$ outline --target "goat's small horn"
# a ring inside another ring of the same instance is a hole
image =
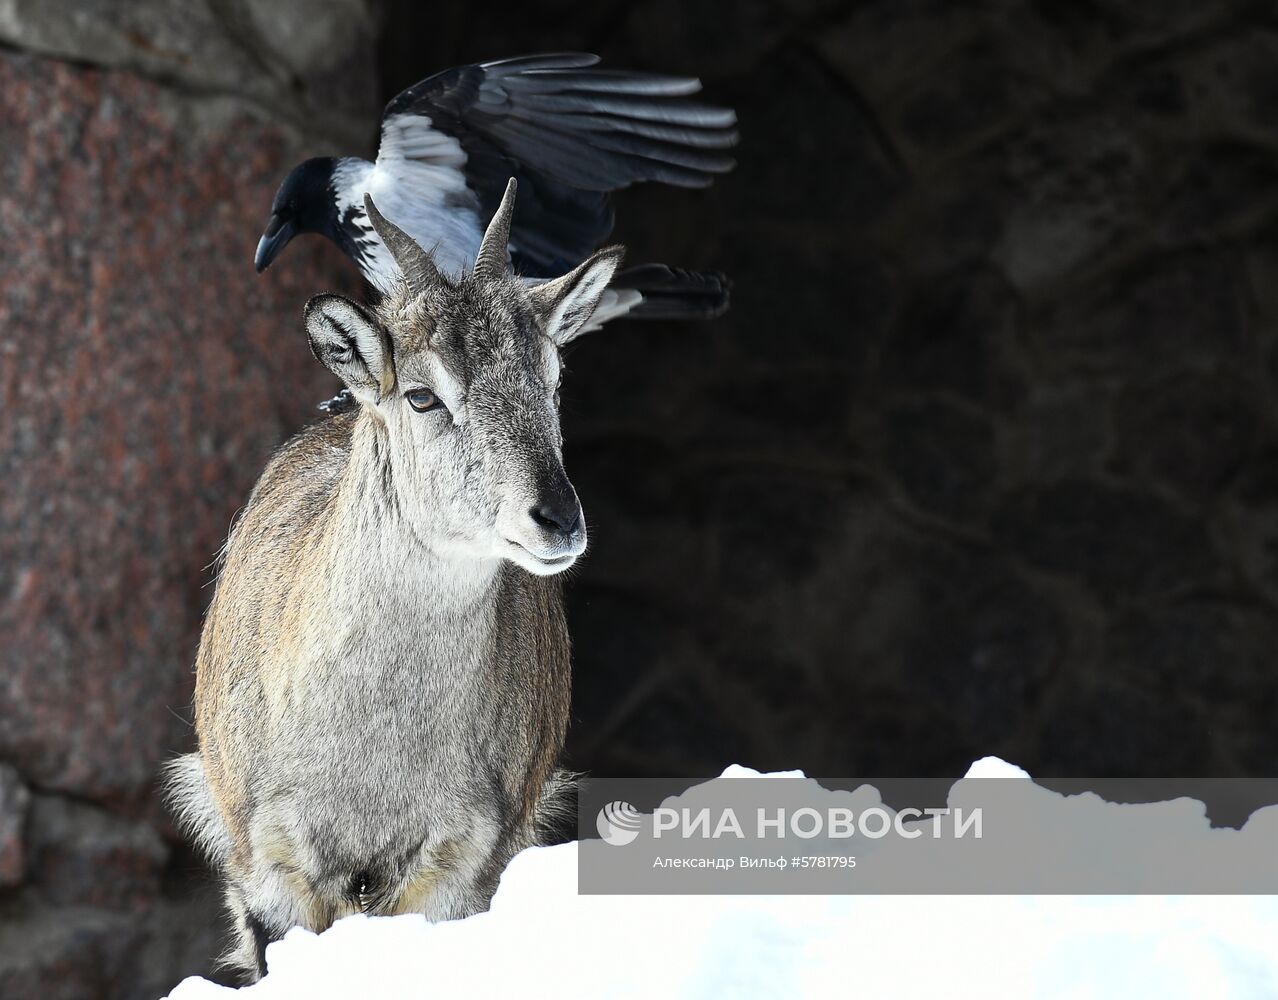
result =
[[[388,249],[402,272],[410,290],[418,295],[439,280],[439,272],[432,257],[396,225],[385,218],[377,209],[370,195],[364,195],[364,206],[366,214],[377,234]]]
[[[511,176],[499,206],[488,226],[476,258],[474,272],[477,277],[495,279],[505,276],[507,272],[507,251],[516,190],[516,179]]]

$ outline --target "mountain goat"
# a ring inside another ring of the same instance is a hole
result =
[[[512,179],[471,272],[453,280],[366,198],[367,216],[403,271],[399,285],[372,310],[336,295],[318,295],[305,308],[311,351],[355,394],[358,409],[310,426],[284,445],[269,463],[232,530],[198,651],[195,711],[199,748],[170,767],[169,790],[178,818],[222,873],[239,940],[230,959],[256,978],[264,972],[264,946],[296,924],[318,932],[346,913],[421,913],[432,919],[458,918],[486,908],[501,872],[515,852],[537,842],[569,784],[557,769],[569,710],[569,647],[557,575],[585,551],[587,535],[578,498],[563,469],[557,395],[561,347],[582,331],[621,259],[621,248],[605,248],[561,278],[530,287],[508,272],[507,245],[515,185]]]

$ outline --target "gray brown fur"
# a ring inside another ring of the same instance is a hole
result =
[[[569,711],[569,644],[556,577],[585,549],[586,535],[575,493],[563,470],[557,404],[558,348],[580,331],[621,258],[618,249],[603,251],[562,279],[530,289],[505,272],[503,234],[513,203],[513,181],[474,273],[452,282],[402,244],[397,255],[408,280],[372,312],[336,296],[319,296],[306,307],[312,351],[346,382],[360,403],[359,410],[321,421],[286,443],[269,463],[231,533],[197,657],[196,722],[200,750],[173,763],[169,789],[179,817],[224,876],[239,936],[231,961],[260,976],[263,944],[297,924],[318,931],[349,912],[423,913],[432,919],[458,918],[486,908],[500,873],[516,851],[538,842],[568,783],[557,769]],[[444,403],[428,413],[414,411],[406,395],[426,386]],[[389,247],[397,232],[368,202],[369,213]]]

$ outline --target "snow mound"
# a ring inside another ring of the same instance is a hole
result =
[[[964,778],[1012,778],[1029,779],[1030,775],[1024,769],[995,757],[990,756],[979,759],[971,764]]]
[[[431,925],[422,917],[349,917],[319,936],[298,928],[267,948],[268,976],[240,992],[191,977],[170,993],[170,1000],[280,1000],[366,997],[390,1000],[465,997],[756,998],[898,995],[926,969],[927,991],[953,997],[1066,997],[1254,998],[1278,996],[1278,896],[578,896],[576,845],[526,850],[510,863],[489,911],[464,920]],[[1024,771],[993,757],[974,762],[967,777],[1030,778]],[[758,777],[750,768],[730,767],[723,777]],[[801,779],[801,771],[776,775]]]

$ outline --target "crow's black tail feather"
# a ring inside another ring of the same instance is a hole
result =
[[[642,302],[627,314],[628,318],[660,320],[710,319],[722,315],[729,306],[730,284],[726,276],[718,272],[695,272],[674,268],[661,264],[644,264],[623,270],[612,280],[611,287],[638,290],[643,296]]]

